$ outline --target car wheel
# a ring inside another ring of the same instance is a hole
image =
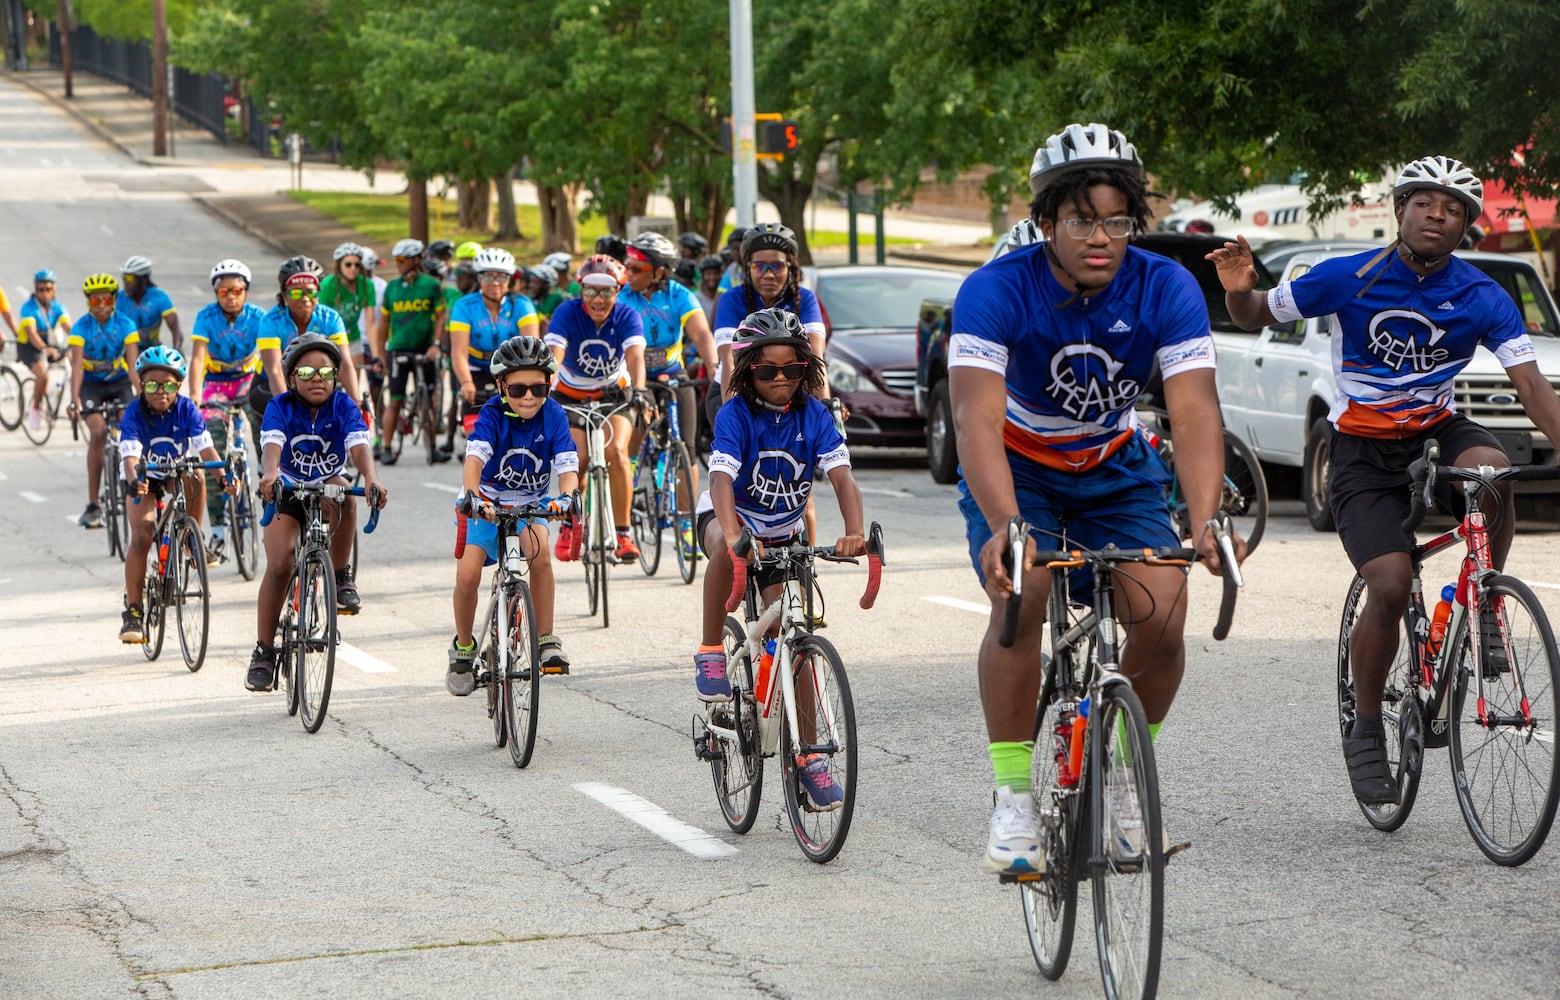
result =
[[[944,379],[936,384],[931,392],[926,425],[927,458],[929,470],[934,481],[944,484],[955,483],[958,478],[958,457],[948,389],[948,381]]]
[[[1316,420],[1311,426],[1304,451],[1302,478],[1302,490],[1307,516],[1313,528],[1318,531],[1335,531],[1335,525],[1328,494],[1328,482],[1332,429],[1327,419],[1323,417]]]

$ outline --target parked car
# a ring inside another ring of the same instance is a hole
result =
[[[1273,275],[1282,275],[1292,258],[1302,254],[1323,251],[1336,251],[1351,253],[1380,248],[1384,243],[1359,240],[1279,240],[1259,247],[1253,245],[1253,252]]]
[[[818,296],[828,333],[827,363],[831,392],[841,398],[850,413],[845,427],[851,445],[919,447],[924,439],[924,418],[917,413],[913,397],[916,381],[916,334],[919,305],[928,298],[952,299],[964,277],[959,271],[913,266],[846,265],[804,269],[804,283]]]

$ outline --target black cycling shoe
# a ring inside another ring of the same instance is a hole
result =
[[[383,465],[395,465],[398,460],[398,454],[390,451],[385,451],[379,461]]]
[[[430,457],[429,464],[441,464],[451,461],[452,457],[452,452],[445,451],[440,448],[436,448],[434,454]]]
[[[245,683],[246,689],[253,692],[269,691],[275,687],[275,650],[257,643],[253,652]]]
[[[337,613],[344,615],[355,615],[360,612],[362,606],[351,568],[336,571],[336,583]]]
[[[1350,735],[1342,741],[1352,790],[1360,804],[1375,806],[1395,805],[1400,801],[1399,790],[1388,766],[1384,734],[1374,734],[1358,737]]]

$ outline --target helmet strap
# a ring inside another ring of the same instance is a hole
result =
[[[1053,304],[1055,308],[1061,309],[1069,307],[1079,300],[1083,294],[1083,288],[1061,262],[1053,247],[1051,239],[1044,242],[1045,253],[1048,260],[1058,270],[1065,274],[1074,286],[1072,293],[1066,300]]]

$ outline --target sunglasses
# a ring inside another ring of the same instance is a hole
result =
[[[295,378],[300,381],[330,381],[335,379],[337,375],[337,369],[332,366],[324,366],[316,367],[299,365],[294,371]]]
[[[505,395],[511,399],[523,399],[528,394],[539,399],[545,399],[550,392],[550,385],[547,381],[538,383],[516,384],[509,384],[504,387]]]
[[[618,290],[615,288],[606,288],[584,287],[581,292],[581,299],[609,299],[615,297]]]
[[[781,261],[774,262],[754,262],[749,265],[754,275],[765,276],[777,276],[785,273],[789,266],[787,262]]]
[[[344,260],[340,264],[341,269],[356,269],[362,267],[361,262],[357,261],[348,261]]]
[[[748,366],[757,380],[766,382],[773,381],[782,376],[789,381],[799,381],[806,375],[807,367],[806,362],[794,362],[781,365],[766,363],[753,363]]]
[[[161,382],[154,380],[142,380],[141,385],[143,394],[163,392],[170,394],[177,394],[181,385],[179,380],[169,379]]]
[[[415,255],[413,256],[397,256],[394,258],[396,262],[402,262],[410,260],[421,260],[423,255]]]
[[[117,299],[116,293],[93,293],[86,296],[90,305],[114,304]]]
[[[650,273],[654,268],[654,265],[641,263],[632,263],[624,265],[627,273],[636,274]]]
[[[220,297],[241,297],[247,293],[247,286],[238,285],[230,287],[220,287],[215,290],[215,294]]]
[[[289,298],[295,301],[301,300],[306,298],[311,299],[317,299],[319,295],[318,289],[309,289],[296,287],[287,290]]]

